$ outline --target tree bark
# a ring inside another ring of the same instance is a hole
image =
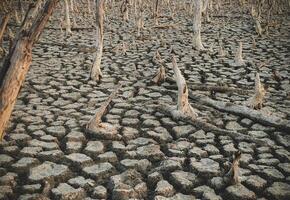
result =
[[[33,20],[32,25],[28,28],[23,28],[19,30],[21,31],[16,37],[12,48],[10,52],[6,58],[0,72],[0,136],[2,140],[5,128],[9,120],[19,92],[26,75],[29,69],[32,59],[32,48],[39,38],[48,20],[51,15],[53,10],[58,2],[58,0],[47,0],[44,7]],[[22,27],[26,27],[26,25],[31,23],[30,18],[26,18]]]
[[[95,81],[99,81],[102,77],[102,73],[100,68],[102,56],[103,48],[103,33],[104,15],[104,0],[96,0],[96,50],[97,48],[95,59],[91,70],[90,77],[91,79]]]
[[[202,8],[202,0],[194,0],[194,9],[193,26],[193,47],[197,49],[198,50],[204,50],[204,47],[201,40],[201,26]]]

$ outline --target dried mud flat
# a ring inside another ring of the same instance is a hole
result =
[[[185,77],[191,92],[195,94],[203,94],[220,101],[241,104],[252,95],[254,88],[255,64],[271,59],[269,63],[261,71],[261,81],[269,85],[264,106],[261,112],[279,117],[284,120],[290,120],[289,78],[290,74],[289,62],[290,34],[289,18],[284,20],[281,27],[270,31],[270,36],[265,38],[256,38],[256,48],[251,37],[255,34],[249,16],[232,11],[224,16],[212,17],[212,23],[203,23],[202,38],[206,47],[212,51],[199,52],[191,48],[192,21],[190,17],[181,12],[172,20],[165,17],[160,18],[159,24],[174,24],[173,28],[163,29],[155,28],[151,18],[145,20],[145,27],[140,38],[136,38],[136,32],[133,20],[125,24],[113,13],[108,14],[105,26],[105,38],[102,68],[104,76],[100,84],[88,80],[90,67],[93,61],[92,49],[85,47],[94,45],[94,30],[90,24],[77,22],[88,29],[75,30],[70,38],[62,38],[60,30],[53,29],[58,27],[55,14],[49,26],[44,32],[39,43],[33,50],[33,62],[17,101],[7,133],[6,141],[1,143],[0,156],[0,199],[159,199],[267,199],[271,200],[290,199],[290,131],[261,123],[256,120],[218,110],[195,99],[190,99],[191,105],[199,111],[199,118],[224,130],[233,130],[256,139],[263,140],[264,145],[197,127],[186,121],[174,119],[162,110],[159,105],[176,105],[177,99],[176,83],[168,81],[156,86],[151,80],[159,68],[153,59],[157,49],[165,63],[167,76],[172,77],[171,52],[176,55],[178,65]],[[123,86],[102,120],[118,127],[117,134],[105,139],[101,134],[86,133],[85,125],[99,107],[116,87],[120,82]],[[225,179],[233,153],[239,150],[243,153],[240,162],[240,184],[231,185]],[[209,92],[190,89],[201,84],[227,86],[251,91],[247,94],[229,93],[217,93],[212,96]],[[238,40],[243,41],[243,51],[247,66],[237,67],[231,65]],[[221,59],[218,55],[218,34],[222,37],[228,55]],[[282,77],[281,83],[274,80],[271,72],[275,68]],[[126,52],[122,52],[122,46],[126,47]]]

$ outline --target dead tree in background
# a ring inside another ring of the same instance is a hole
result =
[[[204,47],[201,41],[201,26],[202,8],[202,0],[194,0],[194,9],[193,26],[193,47],[197,49],[198,50],[204,50]]]
[[[65,12],[65,23],[66,31],[66,35],[71,35],[72,33],[71,28],[71,24],[69,11],[69,7],[68,0],[64,0]]]
[[[24,81],[30,65],[32,61],[32,48],[39,38],[52,12],[59,0],[47,0],[42,10],[38,12],[36,17],[33,18],[29,17],[33,11],[33,9],[29,9],[26,15],[25,19],[21,28],[14,41],[13,46],[6,58],[0,72],[0,136],[2,140],[4,133],[5,127],[6,127],[10,117],[17,98],[17,96]]]
[[[103,31],[104,17],[104,0],[96,0],[96,54],[95,58],[90,74],[90,78],[95,81],[99,81],[102,77],[102,73],[100,68],[102,56],[103,46]]]
[[[0,19],[1,17],[0,24],[0,56],[1,58],[4,54],[5,56],[5,51],[2,47],[2,43],[4,34],[10,17],[10,12],[11,14],[12,10],[11,2],[5,0],[1,2],[0,3],[0,14],[1,12]]]

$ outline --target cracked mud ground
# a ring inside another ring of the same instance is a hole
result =
[[[225,17],[212,17],[212,23],[202,24],[202,39],[207,48],[212,48],[213,53],[195,51],[191,46],[191,35],[192,25],[191,18],[179,11],[174,20],[160,17],[160,23],[174,23],[177,29],[161,29],[153,28],[153,19],[145,19],[146,30],[142,31],[143,40],[136,38],[134,22],[124,23],[112,13],[107,15],[110,23],[106,19],[104,52],[102,62],[103,78],[100,84],[88,80],[90,67],[93,60],[93,53],[78,47],[83,46],[94,46],[94,29],[85,29],[73,32],[72,36],[64,40],[59,30],[52,29],[57,26],[56,14],[33,51],[33,62],[20,93],[8,128],[6,141],[1,143],[0,156],[0,199],[46,199],[40,196],[48,186],[47,199],[193,199],[240,199],[250,199],[271,200],[290,199],[290,136],[288,131],[262,124],[244,117],[223,112],[190,99],[191,105],[199,111],[199,118],[222,129],[235,130],[243,134],[266,141],[267,146],[237,139],[226,135],[217,135],[213,132],[206,131],[180,120],[175,120],[161,111],[158,104],[176,105],[177,99],[176,83],[167,82],[159,86],[152,84],[151,80],[159,67],[152,61],[157,49],[164,60],[168,77],[173,75],[170,57],[172,47],[177,58],[177,62],[188,83],[189,88],[193,93],[201,93],[221,101],[243,104],[252,94],[243,95],[235,93],[216,93],[214,97],[207,92],[192,91],[190,87],[203,83],[210,85],[221,84],[236,88],[254,91],[255,64],[271,59],[270,63],[261,70],[261,81],[269,85],[264,106],[261,112],[290,120],[289,81],[289,35],[290,29],[289,18],[284,20],[280,28],[272,29],[268,38],[256,38],[256,45],[254,49],[251,38],[254,32],[250,18],[237,12],[228,13]],[[123,86],[102,120],[118,127],[118,137],[106,139],[85,132],[85,125],[118,84],[122,82]],[[239,150],[243,153],[240,163],[240,184],[231,185],[223,179],[229,168],[233,153]],[[243,67],[230,66],[237,44],[237,40],[242,40],[244,57],[248,64]],[[222,36],[227,54],[222,60],[214,52],[218,52],[218,32]],[[283,80],[279,83],[273,79],[271,73],[272,68],[280,73]],[[124,43],[128,49],[125,54],[118,50]],[[206,77],[201,81],[201,71],[205,72]],[[92,25],[79,22],[84,28]]]

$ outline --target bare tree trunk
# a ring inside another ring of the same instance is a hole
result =
[[[155,25],[158,25],[159,11],[159,0],[155,0],[154,11],[153,15],[155,23]]]
[[[177,65],[175,57],[173,56],[172,60],[173,68],[174,73],[178,89],[178,98],[177,111],[191,118],[191,119],[195,119],[197,116],[196,112],[194,110],[189,103],[188,98],[188,88],[186,82],[179,69]]]
[[[194,9],[193,26],[193,47],[197,49],[198,50],[204,50],[204,47],[201,41],[201,26],[202,8],[202,0],[194,0]]]
[[[104,0],[96,0],[96,50],[96,54],[92,69],[91,68],[90,78],[95,81],[99,81],[102,77],[102,73],[100,68],[102,56],[103,46],[103,32],[104,14]]]
[[[0,48],[2,45],[2,41],[3,37],[7,24],[9,20],[10,15],[8,14],[6,14],[2,19],[0,26]]]
[[[72,33],[71,28],[71,24],[69,11],[69,7],[68,0],[64,0],[65,6],[65,19],[66,31],[66,35],[71,35]]]
[[[33,20],[32,24],[29,28],[21,29],[14,42],[14,44],[4,63],[0,73],[0,136],[2,140],[4,133],[5,127],[6,127],[10,117],[17,98],[17,96],[24,81],[30,65],[32,60],[32,48],[39,38],[48,20],[51,15],[53,10],[58,2],[58,0],[47,0],[44,7]],[[23,27],[30,23],[31,18],[26,18]]]

